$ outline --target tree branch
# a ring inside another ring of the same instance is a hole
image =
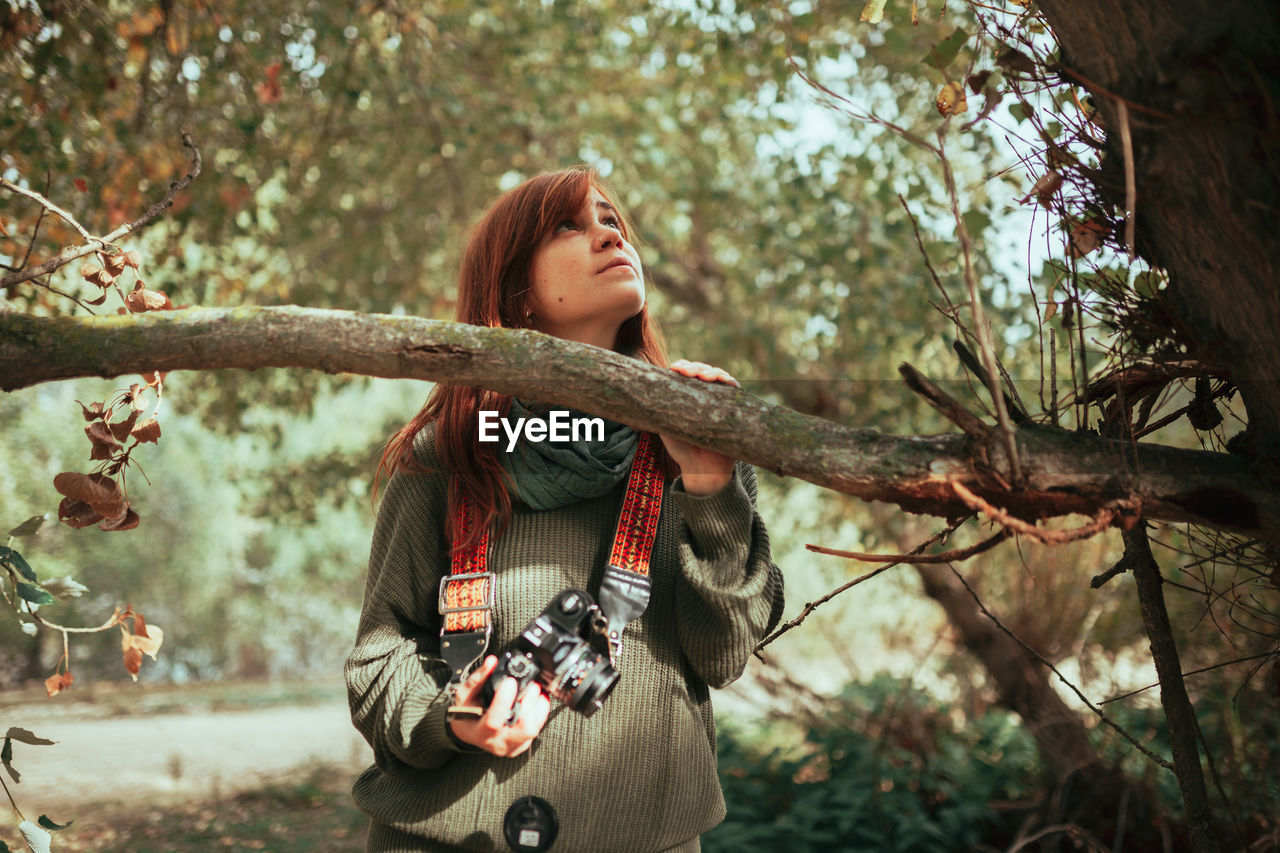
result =
[[[842,493],[896,504],[909,511],[954,518],[970,511],[950,485],[957,482],[1023,520],[1076,513],[1092,515],[1118,499],[1138,499],[1149,519],[1192,522],[1280,542],[1280,490],[1260,477],[1247,461],[1225,454],[1147,444],[1132,445],[1041,425],[1016,430],[1027,485],[1014,493],[992,484],[972,463],[981,454],[995,461],[1006,452],[997,435],[984,447],[968,435],[890,436],[873,429],[856,429],[766,403],[743,390],[686,378],[619,354],[529,331],[477,327],[437,320],[292,307],[196,309],[86,318],[41,318],[17,312],[0,312],[0,389],[10,390],[61,379],[174,370],[298,368],[474,385],[572,407],[673,436]]]
[[[200,153],[187,133],[182,133],[183,144],[190,150],[192,157],[192,168],[181,180],[171,183],[164,197],[139,217],[120,226],[102,238],[93,237],[58,208],[36,194],[6,184],[5,188],[20,192],[39,201],[46,209],[50,209],[72,223],[86,239],[85,244],[68,248],[53,258],[33,268],[18,271],[0,278],[0,291],[6,291],[14,285],[46,275],[78,258],[99,250],[123,236],[139,229],[149,223],[170,207],[176,194],[187,187],[202,171],[202,159]]]
[[[1138,594],[1141,613],[1161,687],[1161,701],[1168,725],[1174,769],[1182,795],[1190,832],[1192,849],[1198,853],[1207,853],[1218,850],[1196,739],[1198,724],[1183,679],[1179,657],[1163,595],[1161,573],[1152,553],[1144,524],[1140,523],[1123,533],[1126,557],[1129,561]]]

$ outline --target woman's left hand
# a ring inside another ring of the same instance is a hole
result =
[[[729,483],[733,475],[735,460],[731,457],[695,446],[674,437],[661,435],[663,443],[668,453],[680,468],[682,484],[687,493],[703,496],[713,494]],[[712,382],[721,382],[738,387],[739,383],[726,371],[708,364],[680,359],[671,364],[671,368],[682,375]]]

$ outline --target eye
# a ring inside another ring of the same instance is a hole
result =
[[[570,219],[566,219],[558,223],[553,230],[554,233],[558,233],[564,230],[573,230],[579,228],[576,222]]]
[[[621,222],[617,217],[609,216],[602,220],[602,224],[603,224],[621,232],[622,228]]]

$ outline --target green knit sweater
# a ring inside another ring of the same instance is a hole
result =
[[[551,717],[531,749],[514,759],[463,750],[446,732],[448,667],[439,658],[438,584],[450,566],[444,533],[448,481],[434,450],[434,432],[429,426],[415,442],[415,456],[431,473],[396,472],[387,485],[374,534],[361,621],[345,671],[353,722],[372,746],[376,763],[361,775],[352,790],[356,803],[373,821],[423,838],[423,850],[445,845],[477,850],[506,850],[501,822],[511,803],[530,794],[551,802],[561,825],[553,851],[661,851],[694,838],[722,821],[726,810],[716,773],[715,732],[708,687],[722,687],[740,676],[757,641],[776,623],[782,610],[783,581],[770,556],[767,532],[754,508],[756,485],[753,469],[740,463],[729,486],[705,498],[682,492],[678,478],[666,491],[651,563],[652,598],[644,615],[627,627],[618,667],[622,677],[601,710],[588,719],[554,701]],[[489,546],[489,568],[496,573],[491,653],[507,645],[558,593],[571,586],[598,592],[625,486],[621,484],[609,495],[538,513],[516,503],[508,529]]]

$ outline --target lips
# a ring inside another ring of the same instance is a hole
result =
[[[624,257],[619,256],[609,262],[599,270],[597,274],[599,274],[621,266],[629,268],[632,268],[631,262]]]

